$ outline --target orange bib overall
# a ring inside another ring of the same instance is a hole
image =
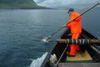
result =
[[[81,31],[82,33],[81,20],[82,16],[80,16],[80,17],[76,19],[72,22],[68,24],[67,23],[67,28],[70,28],[72,34],[72,38],[70,39],[78,39],[80,35]],[[71,44],[70,47],[70,55],[75,55],[76,50],[80,50],[79,47],[79,45],[75,44]],[[74,11],[70,17],[69,23],[72,19],[73,19],[80,15],[79,13],[75,12]]]

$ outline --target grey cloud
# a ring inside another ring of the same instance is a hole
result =
[[[39,3],[45,2],[44,1],[46,0],[32,0],[38,4]]]
[[[47,7],[56,8],[56,7],[77,7],[77,8],[85,8],[85,7],[90,7],[90,5],[96,4],[97,2],[100,2],[100,0],[34,0],[38,5]],[[86,4],[86,5],[85,4]],[[84,6],[85,5],[85,6]]]

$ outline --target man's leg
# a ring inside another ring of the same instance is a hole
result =
[[[71,44],[70,47],[70,55],[75,55],[76,50],[80,50],[79,47],[79,45],[75,44]],[[72,39],[78,39],[80,35],[80,33],[73,33],[72,36],[71,40]]]
[[[70,47],[70,55],[75,55],[75,44],[71,44]],[[75,34],[73,32],[72,37],[71,39],[75,39]]]
[[[80,33],[76,33],[75,35],[75,39],[78,39],[80,35]],[[80,50],[79,45],[75,44],[75,48],[76,50]]]

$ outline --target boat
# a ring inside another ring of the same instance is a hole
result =
[[[95,67],[93,66],[98,67],[96,66],[100,65],[99,61],[100,63],[100,44],[98,43],[93,43],[93,44],[91,43],[82,45],[78,45],[80,46],[80,51],[76,51],[76,53],[75,57],[68,57],[67,54],[69,52],[70,48],[70,46],[65,46],[68,44],[64,43],[56,42],[53,46],[52,48],[48,53],[41,66],[42,67],[69,67],[70,64],[70,67],[78,67],[82,65],[84,66],[82,67],[84,67],[85,64],[85,67],[90,67],[88,66]],[[82,33],[80,35],[79,39],[88,39],[93,40],[91,39],[99,40],[100,42],[100,39],[97,37],[88,32],[84,29],[82,27]],[[71,39],[72,35],[71,34],[70,29],[69,29],[65,30],[65,32],[61,35],[60,39]],[[55,62],[51,62],[50,60],[52,55],[55,55]],[[71,64],[74,63],[76,64]]]

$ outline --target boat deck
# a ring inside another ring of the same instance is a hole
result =
[[[100,63],[59,63],[58,67],[99,67],[100,65]]]
[[[77,51],[76,52],[76,56],[74,57],[68,57],[67,55],[66,59],[66,62],[81,62],[79,61],[83,62],[92,61],[93,60],[87,51],[86,49],[84,53]]]

